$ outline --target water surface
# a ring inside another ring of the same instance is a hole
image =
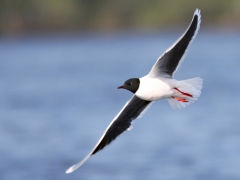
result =
[[[192,45],[181,67],[175,75],[178,80],[201,76],[204,80],[202,95],[198,101],[184,109],[179,111],[172,110],[166,100],[155,102],[142,118],[136,120],[133,129],[125,133],[109,146],[89,159],[81,168],[72,174],[66,175],[65,170],[70,166],[81,160],[93,147],[100,137],[107,126],[131,96],[129,92],[116,89],[127,79],[133,77],[141,77],[147,74],[158,57],[180,36],[182,32],[158,34],[123,34],[112,36],[91,35],[87,36],[53,37],[26,37],[19,39],[0,39],[0,158],[0,180],[21,180],[32,179],[36,180],[93,179],[122,179],[137,180],[141,179],[186,180],[235,180],[240,179],[240,118],[239,103],[240,77],[239,73],[240,61],[240,53],[239,49],[240,33],[233,34],[206,32],[200,32]]]

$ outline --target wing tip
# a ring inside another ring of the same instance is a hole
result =
[[[201,20],[201,10],[197,8],[194,13],[194,17],[197,16],[198,22],[197,21],[197,26],[193,39],[195,38],[200,28]]]
[[[88,154],[83,160],[76,164],[75,164],[67,169],[65,172],[67,174],[71,173],[77,169],[85,163],[91,155],[93,151],[90,151],[92,152]]]
[[[194,13],[193,17],[197,16],[199,22],[198,23],[198,27],[201,21],[201,10],[198,8],[197,8]]]
[[[67,174],[72,173],[74,170],[74,166],[76,165],[74,165],[70,167],[64,172]]]
[[[194,15],[196,15],[200,17],[201,17],[201,10],[198,8],[197,8],[194,13]]]

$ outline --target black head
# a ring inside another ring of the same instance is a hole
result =
[[[140,82],[139,78],[130,78],[132,79],[127,79],[129,80],[125,81],[124,85],[118,87],[118,89],[122,89],[120,88],[128,90],[134,93],[136,93],[137,89],[138,90]]]

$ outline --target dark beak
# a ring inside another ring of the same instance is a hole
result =
[[[122,85],[123,86],[120,86],[116,89],[124,89],[126,88]]]

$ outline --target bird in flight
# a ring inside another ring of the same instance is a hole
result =
[[[122,133],[127,130],[131,127],[131,122],[140,116],[152,102],[163,99],[167,99],[170,105],[174,109],[180,109],[193,102],[197,100],[201,93],[202,85],[202,79],[198,77],[190,79],[179,81],[174,78],[174,74],[179,67],[186,53],[187,49],[197,34],[200,27],[201,17],[200,10],[196,9],[193,16],[192,20],[188,28],[178,40],[160,56],[150,71],[147,75],[141,78],[132,78],[127,80],[123,85],[118,87],[120,89],[126,89],[134,94],[132,98],[128,101],[122,109],[112,121],[107,128],[95,146],[92,150],[83,160],[67,169],[66,173],[70,173],[74,171],[78,168],[91,156],[97,153],[114,140]]]

